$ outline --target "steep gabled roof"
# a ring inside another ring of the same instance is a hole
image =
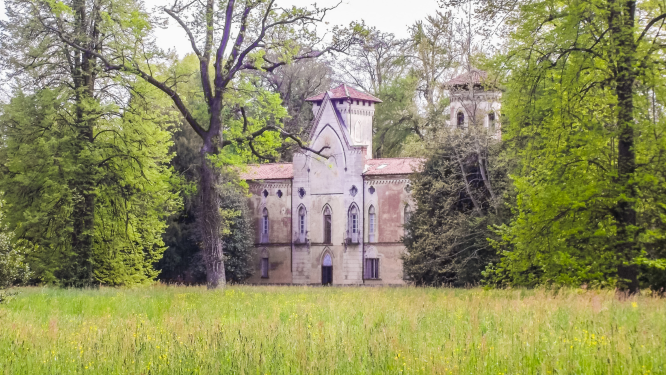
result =
[[[378,159],[370,159],[365,161],[365,169],[363,175],[369,176],[372,175],[387,175],[410,174],[420,171],[422,165],[425,159],[417,158],[380,158]]]
[[[268,164],[256,164],[248,165],[246,171],[240,174],[240,178],[243,180],[264,180],[287,179],[293,178],[293,163],[270,163]]]
[[[345,84],[339,86],[328,91],[329,95],[331,99],[353,99],[364,100],[373,102],[377,103],[381,103],[381,100],[369,94],[360,91],[352,87]],[[314,102],[318,102],[323,100],[325,93],[320,94],[312,97],[307,98],[306,101]]]

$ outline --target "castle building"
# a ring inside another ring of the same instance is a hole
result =
[[[249,205],[255,224],[255,273],[247,282],[255,284],[278,284],[395,285],[404,284],[401,255],[406,249],[400,240],[414,204],[411,197],[409,175],[418,170],[422,160],[414,158],[372,159],[372,123],[376,105],[380,105],[381,100],[344,84],[307,100],[313,103],[314,121],[309,137],[309,148],[318,152],[304,151],[295,155],[292,163],[278,163],[251,165],[242,176],[250,185]]]
[[[305,150],[294,155],[293,162],[251,165],[242,176],[250,185],[249,205],[255,225],[255,272],[247,282],[255,284],[405,285],[401,256],[405,250],[403,243],[404,227],[415,204],[410,193],[410,175],[418,171],[424,160],[416,158],[372,158],[372,124],[376,105],[381,105],[381,100],[344,84],[306,100],[312,103],[314,118],[308,146],[317,153]],[[451,96],[450,124],[460,129],[482,126],[499,136],[500,91],[488,84],[486,72],[473,70],[444,83]]]

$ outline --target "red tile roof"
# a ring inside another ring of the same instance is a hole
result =
[[[479,84],[486,83],[487,79],[487,72],[476,69],[472,69],[472,70],[466,73],[459,75],[445,83],[444,82],[444,86],[448,86],[465,85],[469,84],[470,82],[474,84]]]
[[[246,171],[240,174],[240,178],[244,180],[260,180],[283,179],[289,179],[293,178],[293,163],[271,163],[269,164],[258,164],[248,165]]]
[[[382,158],[378,159],[372,159],[366,160],[365,165],[364,175],[401,175],[414,173],[419,170],[424,159],[416,158]],[[244,180],[266,180],[289,179],[293,179],[293,165],[290,163],[271,163],[267,164],[258,164],[248,165],[246,171],[240,174],[240,178]]]
[[[331,99],[339,99],[348,98],[353,99],[364,100],[379,103],[383,102],[381,100],[369,94],[360,91],[352,87],[345,84],[339,86],[328,91]],[[322,101],[326,93],[322,93],[312,97],[307,98],[306,101],[316,102],[317,101]]]
[[[379,159],[372,159],[366,160],[365,170],[364,175],[386,175],[409,174],[416,172],[420,169],[424,159],[418,158],[381,158]]]

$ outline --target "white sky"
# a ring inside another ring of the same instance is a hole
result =
[[[329,25],[322,25],[322,30],[329,29],[336,25],[348,26],[351,21],[365,20],[366,24],[375,27],[384,32],[390,32],[401,38],[407,37],[407,30],[408,26],[430,14],[434,14],[438,8],[437,0],[342,0],[341,4],[335,9],[327,13],[325,20]],[[184,32],[171,20],[168,29],[157,29],[156,35],[158,45],[165,49],[175,48],[180,56],[192,52]],[[331,7],[341,0],[277,0],[277,4],[285,7],[294,5],[302,7],[310,5],[315,2],[321,7]],[[150,10],[156,5],[160,5],[169,0],[144,0],[146,4],[146,9]],[[5,13],[5,0],[0,0],[0,18],[4,19]]]
[[[401,38],[407,37],[407,27],[416,21],[422,19],[427,15],[435,13],[438,8],[437,0],[411,0],[407,2],[398,0],[342,0],[341,4],[335,9],[327,13],[325,20],[329,25],[321,25],[322,30],[329,29],[336,25],[342,25],[346,26],[353,21],[365,20],[366,24],[375,27],[384,32],[390,32]],[[189,44],[184,33],[171,19],[167,30],[157,30],[157,41],[159,46],[165,49],[175,48],[181,56],[190,52]],[[278,5],[287,7],[292,5],[303,7],[312,5],[315,0],[277,0]],[[341,0],[320,0],[316,2],[319,7],[331,7]],[[152,9],[154,5],[160,5],[166,0],[145,0],[147,9]]]
[[[342,4],[328,13],[325,20],[329,23],[329,28],[335,25],[342,25],[346,26],[352,21],[365,20],[367,25],[376,27],[381,31],[394,33],[397,37],[407,37],[407,27],[416,21],[425,18],[427,14],[432,14],[438,9],[437,0],[342,0]],[[189,52],[189,46],[183,33],[174,23],[170,21],[170,27],[165,30],[157,30],[157,41],[162,48],[175,48],[181,55]],[[277,4],[283,6],[290,6],[294,5],[303,7],[311,5],[316,0],[278,0]],[[169,0],[144,0],[148,10]],[[341,0],[320,0],[315,2],[321,7],[332,6]],[[5,0],[0,0],[0,18],[4,18],[5,8]]]

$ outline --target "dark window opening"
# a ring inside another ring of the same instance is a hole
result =
[[[365,278],[368,279],[379,279],[379,259],[375,258],[366,258],[365,261]]]
[[[326,254],[324,257],[322,264],[322,284],[325,285],[331,285],[333,280],[332,264],[332,260],[330,254]]]
[[[264,278],[268,278],[269,262],[268,258],[265,257],[261,259],[261,277]]]
[[[463,128],[465,124],[465,116],[463,112],[458,112],[457,117],[457,125],[459,128]]]

